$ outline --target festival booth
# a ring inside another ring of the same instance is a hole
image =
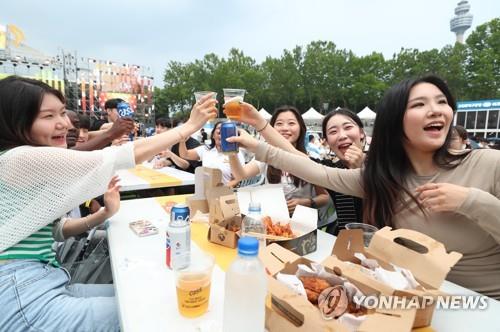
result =
[[[374,123],[376,117],[376,113],[371,110],[367,105],[363,110],[358,113],[357,114],[363,123],[365,131],[367,135],[371,136],[372,134]]]
[[[271,119],[272,115],[263,108],[262,107],[259,111],[259,112],[264,119],[269,120]]]
[[[322,120],[325,116],[321,114],[312,107],[309,110],[302,114],[302,117],[308,129],[312,131],[320,131],[321,129],[321,124]]]

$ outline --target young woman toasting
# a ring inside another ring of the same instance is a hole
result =
[[[256,140],[245,134],[227,140],[240,142],[243,146],[255,152],[257,159],[289,172],[311,183],[315,183],[342,193],[364,198],[363,214],[366,221],[379,227],[387,226],[418,230],[445,244],[447,249],[463,253],[463,257],[452,269],[448,276],[448,280],[500,300],[500,163],[500,150],[466,150],[456,154],[449,150],[451,135],[450,127],[456,107],[455,102],[445,82],[436,76],[427,76],[422,78],[404,81],[394,86],[387,92],[378,108],[371,145],[364,167],[360,169],[338,169],[320,165],[301,155],[290,153]],[[287,142],[274,134],[269,143],[279,147],[287,148]],[[248,120],[243,120],[261,129],[265,122],[262,118]],[[247,110],[252,107],[246,103]]]

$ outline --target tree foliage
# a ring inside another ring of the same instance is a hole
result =
[[[244,99],[259,108],[263,107],[270,111],[280,105],[286,104],[295,105],[302,111],[306,111],[311,106],[320,111],[333,109],[338,106],[347,107],[357,112],[366,106],[374,109],[386,89],[394,83],[406,78],[432,73],[439,75],[447,81],[458,100],[468,100],[488,98],[498,98],[500,94],[500,19],[495,19],[476,28],[467,39],[465,44],[446,45],[441,49],[434,49],[422,51],[415,49],[402,49],[390,59],[385,59],[383,55],[375,52],[365,56],[357,56],[351,51],[338,48],[332,41],[315,41],[304,47],[298,46],[291,50],[285,50],[279,58],[268,57],[260,64],[237,49],[231,49],[227,58],[221,58],[215,54],[207,54],[200,60],[189,63],[183,63],[172,61],[167,65],[164,76],[164,88],[154,90],[156,114],[169,114],[181,118],[186,116],[194,101],[193,91],[208,90],[219,92],[218,99],[222,103],[222,88],[243,88],[248,91]]]

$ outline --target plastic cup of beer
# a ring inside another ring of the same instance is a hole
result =
[[[207,311],[209,303],[211,283],[212,272],[215,260],[214,255],[204,254],[192,255],[190,265],[186,268],[173,271],[175,274],[178,308],[180,314],[185,317],[192,318],[203,315]]]
[[[240,121],[241,117],[241,111],[242,109],[240,104],[244,99],[245,94],[247,90],[241,89],[223,88],[224,96],[224,114],[230,119],[236,121]]]
[[[195,92],[194,93],[195,99],[197,103],[199,102],[202,97],[208,94],[213,94],[213,98],[216,99],[217,97],[217,93],[212,91],[197,91]],[[218,114],[216,114],[216,119],[218,116]]]
[[[349,223],[345,225],[345,228],[349,230],[354,229],[360,229],[363,231],[363,235],[364,247],[368,247],[373,236],[376,231],[378,231],[378,228],[372,225],[361,223]]]

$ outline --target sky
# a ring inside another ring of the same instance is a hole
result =
[[[449,21],[453,16],[458,0],[236,0],[214,0],[210,1],[194,0],[85,0],[12,0],[2,2],[0,9],[0,24],[14,24],[24,31],[26,44],[48,55],[55,55],[62,50],[76,52],[79,56],[147,66],[152,68],[156,86],[163,86],[162,77],[169,61],[190,62],[212,52],[221,57],[227,57],[229,50],[234,46],[261,63],[267,56],[280,57],[284,49],[293,49],[296,45],[305,46],[315,40],[331,40],[341,49],[349,49],[359,56],[381,51],[387,59],[402,48],[416,48],[420,50],[439,49],[455,42],[455,36],[449,29]],[[470,0],[471,12],[474,16],[472,27],[465,33],[465,39],[475,27],[500,16],[500,0]]]

